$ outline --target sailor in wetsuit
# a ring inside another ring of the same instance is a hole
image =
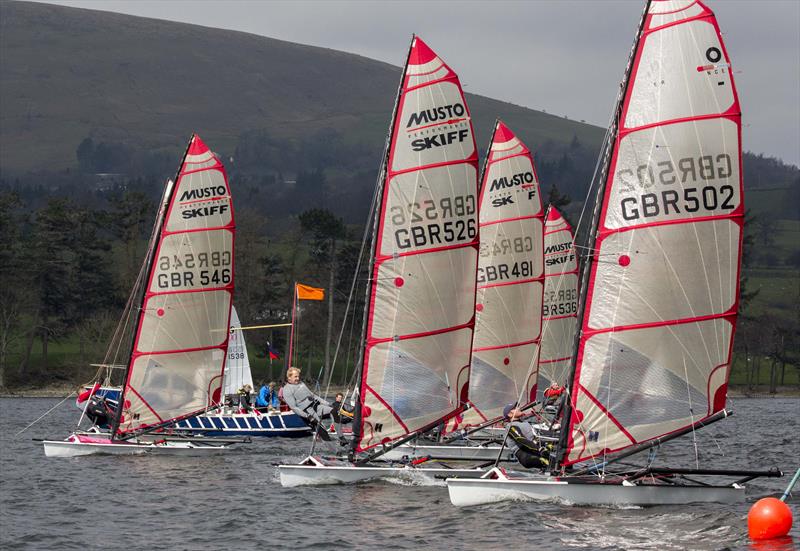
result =
[[[531,469],[535,468],[545,470],[549,465],[549,457],[552,446],[548,444],[542,444],[536,435],[531,424],[520,419],[526,415],[513,404],[508,404],[503,411],[504,419],[512,424],[508,430],[508,435],[518,447],[514,455],[523,467]]]
[[[282,388],[283,399],[290,409],[306,421],[316,432],[318,436],[324,440],[330,440],[330,436],[322,425],[320,421],[334,417],[335,422],[339,422],[338,411],[334,413],[332,406],[326,400],[312,393],[300,379],[300,369],[296,367],[290,367],[287,371],[287,384]]]

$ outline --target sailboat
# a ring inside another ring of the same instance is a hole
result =
[[[433,477],[448,474],[469,474],[472,470],[373,464],[373,460],[392,448],[447,421],[462,410],[467,396],[473,335],[478,253],[478,161],[471,120],[457,74],[418,37],[413,36],[396,101],[375,200],[370,270],[361,350],[358,365],[360,376],[354,422],[354,436],[349,460],[331,460],[311,455],[297,465],[280,465],[279,470],[283,486],[344,482],[405,475]]]
[[[311,429],[303,419],[292,411],[260,411],[256,409],[245,411],[240,408],[222,405],[200,415],[180,420],[174,424],[175,430],[181,433],[211,437],[235,436],[250,437],[303,437],[311,434]],[[247,384],[254,388],[249,357],[243,332],[235,306],[232,306],[228,352],[228,356],[223,377],[223,396],[236,395],[241,388]]]
[[[175,180],[167,182],[143,269],[132,297],[136,322],[118,407],[112,412],[109,432],[75,432],[64,441],[44,440],[44,451],[47,456],[69,457],[89,454],[192,453],[219,452],[224,446],[196,440],[175,440],[156,433],[183,419],[197,415],[220,403],[224,370],[229,342],[228,331],[234,282],[233,248],[235,228],[230,190],[223,165],[197,135],[192,135]]]
[[[574,244],[574,237],[571,226],[554,205],[550,205],[547,210],[545,223],[544,244],[545,285],[542,320],[543,330],[539,361],[538,398],[540,402],[545,401],[544,392],[553,382],[562,387],[566,382],[572,357],[572,351],[577,313],[578,289],[578,264]]]
[[[502,421],[503,407],[518,400],[523,407],[535,400],[538,370],[539,346],[542,330],[542,305],[545,274],[543,256],[544,215],[538,181],[530,149],[500,120],[495,123],[482,176],[479,204],[480,250],[477,272],[476,324],[472,350],[468,397],[471,408],[453,418],[446,427],[451,435],[462,428],[483,427]],[[468,441],[457,439],[446,445],[427,445],[420,441],[413,444],[398,446],[385,455],[391,459],[428,457],[444,459],[477,459],[492,462],[501,452],[501,445],[484,443],[465,445]],[[504,459],[511,459],[513,450],[504,447]]]
[[[694,432],[730,414],[725,408],[738,301],[744,208],[741,166],[741,112],[728,58],[715,16],[702,2],[689,0],[653,0],[646,3],[605,144],[583,271],[576,334],[571,362],[563,429],[549,476],[523,475],[495,468],[478,480],[447,479],[451,502],[460,506],[508,500],[561,500],[575,504],[626,505],[684,504],[694,502],[736,502],[744,499],[744,483],[758,476],[780,476],[779,471],[749,471],[659,468],[652,465],[656,448],[662,443]],[[619,460],[650,449],[649,461],[642,467],[620,467]],[[706,475],[739,477],[734,483],[697,482],[695,478]]]

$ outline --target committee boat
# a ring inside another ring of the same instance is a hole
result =
[[[461,506],[507,500],[559,500],[576,504],[629,505],[682,504],[693,502],[734,502],[744,500],[744,483],[758,476],[780,476],[778,471],[725,471],[706,464],[689,469],[654,467],[654,452],[661,443],[688,434],[727,416],[726,399],[737,311],[744,211],[741,163],[741,112],[728,57],[715,16],[702,2],[689,0],[653,0],[646,3],[601,158],[594,212],[588,234],[573,352],[569,372],[563,427],[550,475],[530,476],[495,468],[479,480],[447,479],[451,502]],[[646,465],[620,468],[619,460],[651,449]],[[696,481],[705,476],[739,478],[730,483]]]
[[[47,456],[74,456],[95,454],[186,453],[215,453],[225,449],[225,443],[160,435],[179,421],[195,416],[219,405],[229,340],[229,322],[234,281],[233,250],[235,229],[231,196],[223,165],[197,135],[192,135],[175,180],[167,182],[144,264],[133,293],[127,313],[135,319],[132,342],[117,407],[110,411],[109,431],[76,432],[63,441],[44,440],[44,451]]]

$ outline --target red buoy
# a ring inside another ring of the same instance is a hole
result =
[[[759,500],[752,506],[748,514],[748,530],[750,538],[754,540],[770,539],[787,535],[791,529],[793,521],[791,509],[782,501],[773,497],[767,497]]]

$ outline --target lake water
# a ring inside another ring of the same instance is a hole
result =
[[[617,509],[561,506],[553,504],[506,503],[467,509],[452,507],[445,487],[380,482],[338,486],[281,488],[275,463],[299,461],[308,451],[311,439],[261,439],[217,457],[193,458],[147,456],[122,457],[100,456],[67,459],[45,458],[41,444],[31,438],[64,437],[78,419],[72,399],[18,438],[13,435],[60,400],[0,398],[0,549],[260,549],[466,549],[519,551],[529,549],[793,549],[800,544],[800,486],[790,501],[795,517],[792,540],[778,545],[752,546],[747,538],[746,517],[750,505],[760,497],[780,494],[790,478],[759,479],[749,484],[747,504]],[[800,399],[737,399],[730,404],[736,415],[697,432],[698,458],[690,435],[661,448],[656,466],[703,467],[764,469],[775,465],[791,476],[800,461]]]

